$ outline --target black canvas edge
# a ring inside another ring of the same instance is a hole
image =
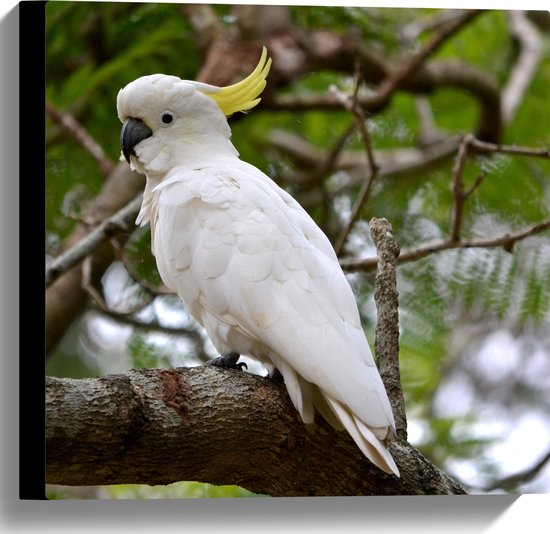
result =
[[[45,10],[46,2],[38,1],[19,2],[19,67],[20,123],[19,140],[20,246],[19,250],[20,270],[20,308],[19,401],[20,405],[19,424],[19,499],[45,500],[45,313],[43,271],[45,252]]]

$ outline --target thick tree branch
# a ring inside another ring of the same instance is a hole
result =
[[[106,240],[118,232],[127,231],[134,226],[134,222],[140,208],[142,199],[142,194],[140,193],[129,203],[110,217],[103,221],[82,239],[72,247],[64,252],[48,263],[46,267],[45,283],[47,288],[61,275],[66,272],[78,263],[91,254]]]
[[[87,295],[81,286],[81,270],[79,265],[75,265],[61,276],[46,289],[46,353],[51,353],[67,329],[78,316],[82,310],[87,299]],[[119,164],[105,182],[101,191],[84,210],[83,219],[93,224],[97,224],[111,216],[133,199],[143,189],[144,177],[130,170],[129,166],[125,162]],[[104,242],[95,252],[93,258],[94,283],[98,281],[113,260],[113,250],[109,243]],[[63,251],[69,250],[89,233],[89,228],[88,224],[79,223],[64,244]]]
[[[203,4],[182,4],[180,9],[187,17],[195,35],[195,41],[201,50],[205,50],[217,39],[223,34],[223,26],[219,18],[213,9],[211,5]]]
[[[208,367],[137,370],[123,374],[83,380],[46,378],[46,413],[47,481],[54,484],[83,485],[130,483],[165,484],[182,480],[191,480],[220,484],[237,484],[254,492],[276,496],[404,494],[465,494],[461,486],[429,462],[405,441],[393,442],[390,447],[401,473],[401,479],[385,474],[365,459],[347,433],[336,431],[322,420],[308,427],[302,423],[287,395],[284,385],[251,374]]]
[[[460,142],[459,136],[444,138],[428,146],[418,148],[381,149],[374,151],[374,156],[379,169],[379,176],[393,176],[403,173],[410,173],[416,171],[447,157],[456,152]],[[278,130],[274,130],[269,133],[267,141],[278,151],[293,160],[305,172],[281,177],[286,181],[303,185],[308,185],[315,182],[309,179],[310,174],[315,175],[315,168],[319,161],[323,161],[325,157],[324,152],[314,147],[298,136],[290,133]],[[349,186],[355,186],[359,180],[353,179],[356,175],[362,178],[368,173],[368,164],[365,160],[364,151],[356,151],[342,150],[334,162],[332,170],[343,170],[354,175],[350,180]],[[337,190],[334,194],[340,194]]]

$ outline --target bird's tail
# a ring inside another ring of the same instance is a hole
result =
[[[341,423],[351,436],[359,448],[367,458],[384,472],[400,476],[398,468],[391,454],[382,440],[383,438],[382,433],[370,428],[364,423],[345,406],[338,401],[332,398],[323,392],[323,396],[330,407]]]
[[[362,421],[345,405],[332,397],[319,387],[305,380],[281,359],[277,355],[272,353],[269,358],[274,362],[276,368],[282,373],[290,398],[305,424],[310,424],[314,422],[315,412],[314,406],[327,421],[337,430],[346,430],[351,436],[359,448],[367,458],[384,472],[400,476],[396,463],[383,441],[387,436],[390,428],[370,428]]]

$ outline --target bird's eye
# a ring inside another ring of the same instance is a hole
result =
[[[161,121],[165,124],[167,125],[172,123],[174,119],[173,115],[169,112],[164,112],[161,116]]]

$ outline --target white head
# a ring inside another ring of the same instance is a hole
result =
[[[174,76],[155,74],[139,78],[120,90],[117,99],[117,109],[119,118],[123,124],[121,132],[121,146],[123,155],[129,163],[139,171],[146,174],[164,175],[168,170],[179,164],[214,154],[237,154],[230,140],[231,133],[226,117],[237,111],[248,111],[260,101],[258,96],[264,88],[271,63],[264,48],[258,66],[247,78],[236,84],[222,88],[198,82],[180,79]]]

